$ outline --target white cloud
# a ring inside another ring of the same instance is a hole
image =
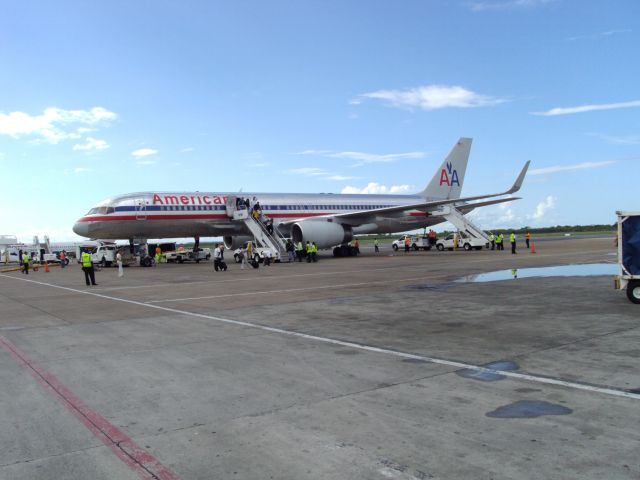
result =
[[[534,220],[541,220],[545,215],[548,211],[554,208],[556,203],[556,199],[552,196],[547,196],[545,200],[539,203],[538,204],[535,211],[530,217]]]
[[[366,187],[360,188],[351,186],[347,186],[342,189],[340,193],[347,194],[399,194],[406,193],[414,189],[414,187],[409,185],[393,185],[388,187],[384,185],[374,182],[370,182]]]
[[[153,165],[157,163],[155,160],[140,160],[135,163],[138,165],[144,166]]]
[[[346,151],[326,155],[326,156],[336,158],[345,158],[357,160],[363,163],[387,163],[402,159],[410,159],[423,158],[426,154],[423,152],[413,152],[389,154],[373,154],[361,152],[354,152]]]
[[[270,163],[268,162],[258,162],[247,165],[250,168],[265,168],[270,166]]]
[[[180,150],[180,153],[187,153],[192,152],[196,149],[192,147],[187,147]]]
[[[597,39],[604,38],[620,34],[629,33],[633,31],[630,29],[620,29],[616,30],[611,30],[599,32],[594,34],[586,35],[579,35],[566,38],[567,41],[572,41],[593,39]]]
[[[306,150],[299,152],[295,153],[298,155],[325,155],[333,153],[332,150],[318,150],[308,149],[310,150]]]
[[[556,0],[506,0],[502,1],[496,1],[486,2],[488,1],[472,2],[468,3],[468,5],[472,11],[501,10],[521,8],[532,8],[544,5],[552,2]]]
[[[317,167],[302,167],[300,168],[290,169],[286,171],[286,173],[307,176],[323,176],[329,174],[325,170]]]
[[[593,111],[640,107],[640,100],[605,104],[597,104],[585,105],[574,107],[558,107],[542,112],[529,112],[533,115],[544,116],[554,116],[588,112]]]
[[[74,130],[67,127],[78,124],[83,125],[99,125],[116,119],[118,115],[101,107],[95,107],[89,110],[66,110],[52,107],[44,110],[43,114],[32,116],[23,112],[12,112],[8,114],[0,113],[0,134],[18,138],[31,135],[40,137],[49,142],[55,144],[63,140],[80,138],[82,133],[86,132],[85,127],[79,127]]]
[[[85,172],[90,171],[90,169],[83,167],[76,167],[74,170],[75,173],[81,173]]]
[[[132,152],[131,151],[131,155],[137,158],[140,158],[157,154],[158,150],[153,149],[149,148],[141,148],[143,149],[138,149]]]
[[[612,160],[607,161],[591,162],[584,162],[579,164],[567,165],[561,165],[541,168],[528,171],[529,175],[537,175],[550,174],[567,171],[571,171],[588,169],[599,168],[613,164],[618,162]]]
[[[596,136],[612,144],[623,145],[640,145],[640,134],[633,135],[619,136],[615,136],[597,135]]]
[[[460,86],[436,85],[429,85],[403,90],[382,90],[366,93],[359,96],[359,102],[363,99],[371,99],[382,100],[395,107],[412,108],[419,108],[425,110],[431,110],[454,107],[459,108],[469,108],[491,106],[505,102],[506,99],[479,94]]]
[[[359,177],[350,176],[336,175],[331,175],[326,177],[324,177],[328,180],[337,181],[342,181],[351,180],[359,178]]]
[[[77,144],[73,146],[73,151],[84,151],[99,150],[103,150],[109,148],[108,143],[104,140],[96,139],[92,137],[86,137],[86,143],[82,144]]]

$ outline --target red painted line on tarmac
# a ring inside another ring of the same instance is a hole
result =
[[[56,398],[77,418],[86,426],[89,431],[113,451],[120,460],[144,479],[175,480],[181,480],[178,476],[153,456],[137,444],[121,430],[88,406],[68,388],[64,385],[52,374],[48,372],[34,362],[20,349],[4,337],[0,335],[0,347],[7,351],[16,362],[28,370],[37,382],[44,387],[45,391]]]

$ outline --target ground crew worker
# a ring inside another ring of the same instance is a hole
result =
[[[84,272],[85,277],[86,285],[97,285],[95,279],[95,274],[93,264],[91,258],[91,253],[84,251],[81,256],[82,264],[82,269]]]
[[[224,260],[224,245],[220,244],[219,247],[214,250],[214,270],[216,271],[220,270],[221,271],[227,271],[227,266]]]
[[[318,248],[314,241],[313,243],[312,241],[312,260],[313,262],[317,262],[317,256]]]
[[[303,254],[305,250],[304,249],[304,245],[303,247],[302,241],[298,241],[295,248],[297,258],[300,263],[302,260]]]
[[[511,252],[512,254],[516,254],[516,236],[514,232],[511,232],[510,234]]]
[[[307,241],[306,244],[306,259],[307,263],[310,263],[311,261],[312,256],[311,255],[313,251],[313,248],[309,241]]]
[[[160,247],[158,244],[155,249],[155,262],[157,266],[160,263],[161,259],[161,254],[162,252]]]
[[[503,250],[503,237],[502,233],[499,233],[496,238],[496,250]]]
[[[28,275],[29,273],[29,263],[30,259],[28,254],[25,251],[22,256],[22,261],[23,267],[22,272]]]
[[[526,248],[529,249],[530,247],[530,245],[531,235],[529,231],[527,231],[525,236]]]
[[[491,244],[491,250],[494,250],[495,248],[495,237],[493,233],[491,233],[489,237],[489,240]]]
[[[409,236],[405,236],[405,242],[404,240],[405,249],[405,253],[408,253],[410,250],[410,245],[411,239]]]
[[[375,239],[374,240],[374,249],[375,253],[379,253],[379,243],[377,238]]]
[[[66,254],[65,250],[62,250],[59,254],[60,265],[61,269],[65,268],[66,264]]]
[[[357,255],[361,254],[360,253],[360,243],[358,239],[356,239],[354,243],[355,253]]]
[[[246,255],[247,261],[253,259],[253,246],[251,241],[249,241],[247,242],[246,251]]]

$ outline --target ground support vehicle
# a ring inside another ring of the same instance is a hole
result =
[[[192,262],[198,263],[201,261],[205,261],[211,259],[211,250],[208,248],[202,248],[195,251],[191,249],[184,249],[172,252],[166,252],[162,254],[165,258],[167,262],[175,262],[180,263],[189,262],[194,261]]]
[[[117,249],[117,245],[113,242],[104,242],[101,241],[97,242],[87,242],[79,244],[76,248],[76,258],[79,264],[82,260],[82,254],[84,251],[91,253],[91,259],[93,264],[99,264],[103,267],[107,267],[115,264]]]
[[[410,245],[412,249],[417,251],[421,249],[426,250],[430,250],[432,246],[429,241],[429,237],[416,236],[418,237],[409,237],[410,241]],[[392,247],[394,251],[405,248],[405,235],[392,243]]]
[[[446,249],[450,251],[454,249],[454,240],[457,235],[457,248],[462,248],[467,251],[474,249],[476,250],[480,250],[484,247],[489,249],[489,243],[483,238],[474,238],[462,232],[448,234],[444,239],[437,239],[436,246],[437,250],[442,251]]]
[[[626,293],[629,300],[633,303],[640,304],[640,212],[625,212],[617,211],[618,220],[617,233],[618,264],[619,272],[614,281],[616,289],[626,289]]]

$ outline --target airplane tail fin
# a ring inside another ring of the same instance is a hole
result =
[[[472,139],[461,137],[454,146],[425,189],[417,194],[428,199],[452,199],[460,197],[470,151]]]

